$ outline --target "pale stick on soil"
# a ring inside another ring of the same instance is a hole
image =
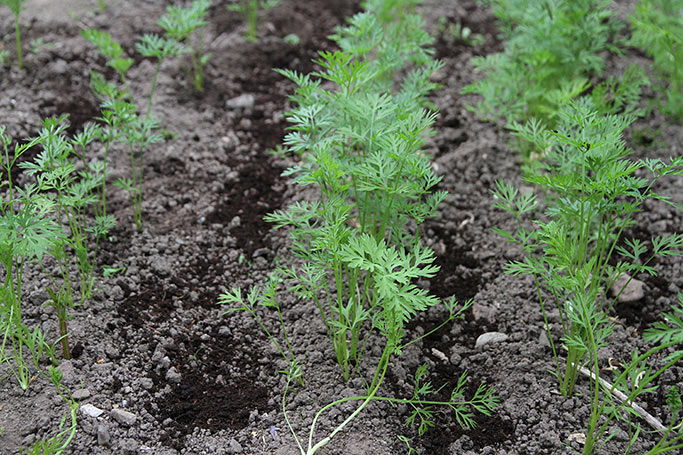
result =
[[[634,410],[648,423],[656,430],[661,432],[666,431],[666,427],[657,419],[636,403],[630,403],[629,406]],[[602,378],[598,377],[598,379],[603,386],[608,390],[619,400],[623,403],[628,401],[628,397],[623,393],[615,388],[609,382]],[[581,373],[595,380],[595,375],[583,366],[580,370]]]

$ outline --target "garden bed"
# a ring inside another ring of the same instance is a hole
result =
[[[301,190],[279,175],[297,159],[267,153],[283,141],[293,84],[271,68],[310,72],[318,50],[334,48],[327,36],[360,8],[359,2],[346,0],[288,0],[263,16],[258,43],[245,43],[240,16],[217,5],[210,9],[204,38],[211,56],[202,93],[197,95],[180,68],[184,58],[165,61],[153,105],[162,127],[170,132],[164,141],[151,146],[144,156],[143,232],[137,231],[126,192],[112,188],[107,204],[119,222],[102,246],[96,263],[122,269],[118,274],[97,279],[93,298],[72,310],[69,328],[74,360],[61,362],[64,383],[86,403],[104,411],[98,418],[79,412],[77,434],[64,454],[297,454],[280,408],[287,365],[252,318],[244,312],[225,315],[217,296],[230,287],[248,288],[263,281],[276,264],[291,260],[287,235],[264,221],[263,216],[302,198]],[[425,221],[424,240],[436,253],[440,272],[425,285],[438,297],[476,301],[466,315],[408,348],[389,372],[382,393],[396,397],[411,395],[410,380],[419,364],[428,363],[431,383],[450,391],[463,371],[470,373],[469,395],[483,382],[494,388],[501,404],[492,417],[477,415],[477,429],[462,431],[451,412],[436,412],[436,427],[420,438],[403,422],[410,412],[406,407],[374,402],[319,453],[384,455],[408,453],[398,434],[414,437],[412,447],[423,454],[559,454],[578,449],[589,411],[587,378],[578,379],[577,396],[566,398],[557,393],[557,381],[551,375],[553,361],[533,280],[504,274],[503,264],[522,255],[492,231],[493,227],[515,229],[513,217],[493,207],[492,191],[498,178],[521,186],[520,158],[508,147],[509,136],[492,124],[480,122],[465,106],[475,99],[459,92],[478,77],[469,64],[470,57],[500,51],[493,14],[473,1],[428,0],[419,8],[436,39],[436,56],[446,64],[431,78],[443,86],[430,97],[439,110],[434,136],[427,142],[442,189],[449,193],[436,218]],[[137,36],[158,30],[156,22],[169,4],[163,1],[109,1],[103,12],[94,0],[68,1],[69,7],[45,0],[29,0],[21,20],[26,43],[40,37],[52,45],[26,57],[26,71],[7,65],[0,69],[0,122],[15,139],[36,135],[42,118],[68,113],[71,135],[100,114],[97,98],[90,92],[88,70],[104,68],[104,61],[78,33],[82,28],[107,30],[137,62],[128,76],[132,92],[143,99],[154,74],[154,64],[132,51]],[[302,357],[307,386],[291,395],[288,404],[294,427],[302,434],[318,408],[341,397],[364,394],[363,382],[356,378],[344,383],[315,306],[284,292],[281,298],[295,353]],[[52,433],[67,410],[51,384],[38,377],[25,392],[13,380],[6,366],[0,366],[0,452],[11,454]],[[600,365],[609,366],[609,359],[628,359],[633,349],[647,350],[641,334],[671,308],[683,286],[683,262],[675,256],[656,261],[657,277],[642,275],[645,295],[635,303],[617,305],[611,313],[615,326],[609,347],[601,352]],[[682,129],[655,113],[631,126],[640,139],[629,142],[639,157],[681,156]],[[26,269],[24,319],[28,326],[39,325],[50,341],[59,338],[54,309],[46,305],[45,278],[37,267]],[[683,212],[663,203],[650,203],[629,235],[643,239],[681,231]],[[675,366],[659,379],[660,390],[642,404],[654,416],[665,416],[665,387],[683,383],[683,366]],[[446,318],[445,309],[431,309],[409,324],[410,335],[425,333]],[[109,153],[111,180],[130,172],[128,152],[114,147]],[[446,33],[440,18],[448,24],[461,24],[484,38],[473,46]],[[683,182],[680,178],[663,181],[657,190],[683,204]],[[318,427],[329,430],[354,408],[345,404],[325,415]],[[623,454],[627,436],[623,429],[598,453]],[[492,331],[507,335],[505,340],[475,347],[479,336]],[[641,453],[655,440],[645,433],[631,453]],[[12,18],[3,16],[0,27],[2,37],[13,33]],[[282,39],[291,33],[300,37],[297,45]],[[382,353],[369,346],[370,359]],[[626,59],[645,60],[633,51]]]

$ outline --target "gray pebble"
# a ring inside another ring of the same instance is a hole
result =
[[[110,416],[115,420],[121,424],[126,426],[130,426],[134,425],[137,419],[137,416],[131,412],[118,408],[116,408],[111,411]]]
[[[140,379],[140,384],[144,390],[149,390],[153,388],[153,381],[151,378],[147,377],[144,377]]]
[[[629,283],[630,276],[624,273],[622,273],[614,282],[610,289],[613,295],[619,295],[618,301],[621,303],[632,303],[641,300],[644,296],[644,282],[641,281],[634,278]]]
[[[97,426],[97,439],[98,445],[103,446],[109,446],[111,442],[111,437],[107,429],[107,427],[101,424]]]
[[[66,61],[62,59],[57,59],[54,63],[52,67],[52,71],[56,74],[58,74],[62,75],[67,73],[69,68],[68,69],[68,65]]]
[[[483,334],[478,337],[475,343],[475,348],[480,349],[487,344],[501,342],[505,341],[509,338],[506,334],[498,332],[489,332]]]
[[[166,380],[172,383],[180,383],[182,377],[175,367],[171,367],[167,372],[165,378],[166,376]]]
[[[232,438],[229,442],[229,452],[232,453],[238,454],[243,452],[243,449],[241,445],[236,439]]]
[[[253,107],[255,103],[255,99],[253,95],[249,94],[243,94],[236,97],[232,98],[226,102],[226,107],[230,109],[236,110],[241,109],[249,109]]]
[[[77,389],[79,390],[75,390],[72,394],[73,399],[78,400],[82,400],[88,398],[91,394],[88,389]]]
[[[62,382],[65,384],[70,384],[77,380],[75,370],[71,361],[69,360],[64,361],[59,364],[58,369],[63,375]]]

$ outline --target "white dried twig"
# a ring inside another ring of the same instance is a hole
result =
[[[658,431],[663,432],[667,429],[659,420],[647,412],[644,408],[633,402],[628,402],[628,397],[622,392],[615,388],[609,382],[602,378],[598,377],[599,383],[608,390],[610,390],[615,397],[623,403],[624,403],[635,411],[653,428]],[[592,372],[583,367],[580,368],[580,372],[594,380],[595,376]]]

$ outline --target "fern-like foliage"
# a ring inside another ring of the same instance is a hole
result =
[[[654,67],[662,79],[662,110],[664,114],[678,121],[683,121],[683,0],[641,0],[630,18],[633,32],[630,43],[642,49],[653,59]]]
[[[610,47],[610,37],[618,27],[611,19],[612,13],[608,8],[610,0],[549,0],[539,1],[517,0],[494,0],[489,2],[499,19],[506,42],[504,52],[482,57],[474,57],[470,63],[484,75],[483,79],[466,87],[463,92],[480,95],[481,99],[472,107],[483,119],[503,124],[537,118],[550,127],[557,123],[560,107],[565,103],[577,97],[588,89],[590,78],[601,73],[604,67],[604,60],[601,53]]]

